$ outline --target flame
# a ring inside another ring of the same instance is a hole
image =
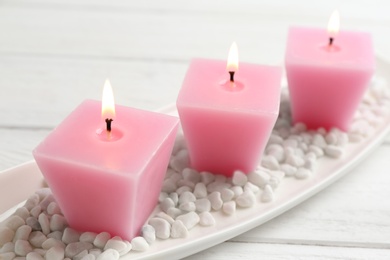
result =
[[[113,119],[115,116],[115,105],[113,93],[111,85],[109,80],[107,79],[106,79],[103,90],[102,101],[102,116],[104,119],[108,118]]]
[[[328,25],[328,31],[329,37],[334,37],[338,34],[340,26],[340,16],[338,10],[334,10],[329,20]]]
[[[230,48],[228,58],[226,70],[230,72],[236,72],[238,69],[238,62],[239,64],[238,57],[238,50],[236,42],[233,42]]]

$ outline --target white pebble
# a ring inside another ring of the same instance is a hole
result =
[[[44,260],[44,259],[39,253],[35,252],[31,252],[26,255],[26,260]]]
[[[168,198],[168,193],[167,192],[161,191],[159,195],[159,197],[158,202],[161,203],[164,199]]]
[[[303,123],[301,122],[296,123],[291,129],[291,132],[294,134],[299,134],[306,131],[307,130],[307,126]]]
[[[169,210],[168,208],[167,214],[173,218],[174,219],[178,216],[182,214],[183,213],[182,210],[181,210],[177,208],[170,208]]]
[[[88,250],[93,248],[93,246],[91,243],[83,242],[74,242],[69,244],[68,244],[65,249],[65,256],[71,258],[75,256],[81,252],[85,250]],[[50,252],[50,249],[49,250]]]
[[[284,161],[285,157],[284,150],[282,146],[278,144],[271,144],[266,147],[266,154],[275,157],[279,163],[283,161]]]
[[[271,177],[268,184],[275,190],[276,190],[280,183],[280,181],[277,177],[273,176],[271,176]]]
[[[199,172],[198,172],[195,170],[190,168],[186,168],[182,171],[182,175],[184,179],[190,181],[194,183],[198,183],[199,182],[201,178]]]
[[[170,164],[171,168],[178,172],[182,172],[183,170],[189,166],[189,159],[188,152],[186,149],[182,149],[170,160]]]
[[[165,220],[160,218],[153,218],[149,220],[149,225],[151,225],[155,230],[156,237],[161,239],[165,239],[169,238],[170,234],[170,230],[171,226],[168,221]]]
[[[278,170],[279,168],[279,163],[277,159],[273,156],[271,155],[267,155],[263,157],[261,161],[261,165],[271,170]]]
[[[309,147],[309,151],[314,153],[318,159],[319,158],[321,157],[325,154],[324,153],[323,149],[319,147],[314,145],[310,145]]]
[[[30,215],[36,218],[38,218],[39,215],[42,211],[42,209],[40,205],[35,206],[33,209],[30,210]]]
[[[14,252],[14,250],[15,244],[12,242],[8,242],[6,243],[1,247],[0,248],[0,253]]]
[[[343,149],[337,146],[332,145],[328,145],[324,150],[326,155],[333,158],[339,158],[341,157],[343,153]]]
[[[97,236],[97,233],[93,232],[84,232],[80,235],[79,240],[80,242],[84,242],[93,243],[95,240]]]
[[[200,218],[199,224],[202,226],[211,226],[215,225],[216,222],[215,219],[210,212],[203,212],[199,214],[199,218]]]
[[[96,260],[96,256],[93,254],[89,254],[85,255],[82,259],[81,257],[81,260]]]
[[[102,232],[98,234],[95,239],[93,243],[93,245],[99,248],[104,248],[104,247],[107,242],[111,237],[111,235],[107,232]]]
[[[227,177],[223,175],[217,175],[216,174],[215,179],[214,181],[220,183],[225,183],[227,181]]]
[[[177,220],[173,223],[171,231],[171,237],[174,238],[184,238],[188,236],[188,230],[184,224],[181,220]]]
[[[25,240],[17,240],[15,243],[15,253],[19,256],[25,256],[30,252],[33,250],[33,249],[29,242]]]
[[[263,192],[261,197],[261,201],[266,203],[269,202],[273,201],[274,197],[274,193],[272,187],[270,185],[266,185]]]
[[[200,173],[201,181],[206,185],[207,185],[215,180],[215,175],[209,172],[202,172]]]
[[[49,238],[54,238],[61,241],[62,240],[63,232],[59,231],[54,231],[50,233],[46,236]]]
[[[245,190],[244,193],[237,197],[236,202],[239,207],[247,208],[248,207],[252,207],[254,204],[256,200],[254,193],[250,190]]]
[[[0,247],[1,247],[5,244],[9,242],[13,241],[14,235],[15,235],[15,231],[8,227],[0,227]]]
[[[283,138],[282,138],[279,136],[275,134],[271,134],[268,141],[268,144],[282,144],[283,142]]]
[[[182,221],[185,226],[188,230],[192,229],[193,227],[199,223],[200,219],[197,213],[193,212],[189,212],[189,213],[181,215],[176,218],[176,220],[178,220]]]
[[[28,217],[26,220],[26,224],[30,226],[30,228],[31,226],[33,231],[39,231],[41,230],[41,226],[37,218],[33,217]]]
[[[243,188],[240,186],[234,186],[230,188],[231,192],[232,190],[234,194],[233,199],[236,198],[243,193]]]
[[[15,233],[13,240],[13,242],[16,242],[18,240],[28,240],[30,234],[32,230],[32,228],[31,227],[27,225],[22,225],[24,226],[20,226]]]
[[[187,202],[180,204],[179,209],[183,211],[190,212],[190,211],[194,211],[196,210],[196,206],[194,202]]]
[[[176,182],[169,178],[163,181],[162,191],[168,193],[174,192],[177,188]]]
[[[136,237],[131,240],[132,250],[137,251],[145,251],[149,248],[149,244],[148,243],[145,239],[146,238],[140,237]]]
[[[38,218],[38,221],[41,227],[43,233],[46,235],[50,233],[50,225],[49,220],[46,214],[45,213],[41,213]]]
[[[35,247],[42,247],[43,242],[45,242],[47,238],[41,231],[34,231],[30,234],[29,238],[29,242]]]
[[[327,144],[331,145],[335,145],[336,144],[338,139],[336,133],[332,132],[330,132],[326,134],[325,139],[327,143]]]
[[[34,247],[33,252],[35,252],[41,255],[41,256],[45,256],[47,251],[47,250],[40,248],[35,248]]]
[[[80,235],[81,234],[77,231],[71,228],[67,227],[64,231],[63,233],[62,240],[65,244],[67,244],[79,241]]]
[[[93,248],[88,251],[90,255],[91,254],[94,255],[96,259],[102,252],[103,251],[99,248],[95,248],[95,247]]]
[[[323,136],[324,135],[319,134],[315,134],[313,137],[312,144],[316,146],[321,148],[325,148],[327,145],[327,144]]]
[[[316,160],[312,158],[306,158],[305,161],[304,168],[308,169],[313,172],[315,171],[316,164]]]
[[[248,178],[250,182],[256,185],[261,188],[263,188],[268,182],[270,178],[269,174],[262,170],[257,170],[259,171],[256,171],[249,173]]]
[[[14,252],[7,252],[5,253],[0,253],[0,259],[3,260],[11,260],[15,259],[15,255],[16,256]]]
[[[174,192],[170,194],[169,193],[169,198],[171,198],[174,203],[175,207],[177,205],[179,201],[179,197],[178,193]]]
[[[221,198],[223,202],[226,202],[232,200],[235,194],[234,193],[231,189],[224,189],[220,191],[221,195]]]
[[[202,198],[204,199],[199,199],[195,201],[196,210],[197,212],[201,212],[210,211],[211,209],[211,205],[210,201],[206,198]]]
[[[124,240],[123,242],[126,244],[126,248],[124,250],[120,251],[119,250],[119,255],[122,256],[130,252],[133,248],[132,249],[132,244],[128,241]],[[135,239],[134,237],[133,239]]]
[[[284,147],[288,147],[297,148],[298,146],[298,140],[295,139],[290,136],[289,139],[284,140],[283,145]]]
[[[179,187],[186,186],[191,188],[192,190],[195,186],[195,183],[192,182],[188,180],[182,179],[178,181],[177,184]]]
[[[220,181],[215,181],[207,185],[207,191],[210,193],[217,191],[221,191],[226,188],[230,188],[232,184]]]
[[[21,207],[17,209],[16,210],[14,214],[15,215],[16,215],[20,217],[24,220],[25,220],[30,216],[29,209],[28,211],[25,207]]]
[[[42,248],[47,250],[51,248],[52,247],[60,247],[65,248],[65,244],[61,241],[54,238],[49,238],[42,243]]]
[[[222,208],[223,203],[220,192],[214,191],[216,192],[212,192],[209,196],[208,194],[208,199],[210,200],[211,206],[214,210],[218,210]]]
[[[224,203],[222,207],[222,210],[225,214],[230,215],[234,214],[236,210],[236,202],[234,201],[231,201]]]
[[[151,244],[156,240],[156,236],[154,227],[150,225],[144,225],[142,228],[141,233],[142,235],[149,244]]]
[[[257,194],[260,190],[260,188],[259,187],[255,185],[250,182],[246,183],[244,187],[243,192],[248,191],[246,192],[251,192],[255,194]],[[239,194],[242,195],[242,194],[243,193]]]
[[[168,212],[168,208],[169,209],[173,207],[175,207],[175,203],[174,202],[171,198],[167,198],[163,200],[159,205],[162,211],[164,212]]]
[[[174,219],[170,216],[164,212],[160,212],[155,216],[158,217],[159,217],[166,220],[167,221],[171,224],[174,222]]]
[[[304,165],[304,161],[305,162],[303,158],[297,155],[288,155],[286,159],[286,163],[287,163],[295,167],[299,167]]]
[[[106,244],[103,249],[104,251],[108,249],[113,249],[119,252],[125,250],[127,246],[125,242],[120,238],[116,236],[108,240]]]
[[[38,205],[39,201],[39,196],[36,194],[34,194],[30,196],[26,202],[24,206],[25,207],[29,210],[30,210],[36,206]]]
[[[196,201],[196,197],[192,192],[186,191],[187,192],[183,192],[180,196],[179,199],[179,203],[180,205],[186,203],[190,202],[194,202]]]
[[[83,259],[87,254],[88,256],[88,250],[85,250],[81,252],[73,257],[72,260],[79,260]]]
[[[190,187],[186,186],[183,186],[179,188],[176,190],[176,192],[179,196],[185,192],[192,192],[192,189]]]
[[[237,170],[233,172],[232,183],[237,186],[243,186],[247,183],[248,179],[247,175],[244,172]]]
[[[311,174],[312,172],[308,169],[301,167],[299,168],[298,169],[296,173],[295,176],[297,179],[304,179],[308,178]]]
[[[207,195],[207,190],[206,185],[202,182],[200,182],[196,184],[194,190],[194,194],[196,198],[205,198]]]
[[[49,194],[41,200],[39,204],[43,211],[47,210],[47,208],[50,203],[55,201],[55,200],[52,194]]]
[[[120,257],[120,255],[118,251],[111,249],[109,249],[105,251],[96,258],[96,260],[118,260]]]
[[[53,214],[50,220],[50,229],[53,231],[60,231],[64,230],[64,229],[67,225],[67,224],[66,220],[64,216],[57,214]]]
[[[65,252],[64,248],[58,246],[54,246],[47,250],[46,255],[45,254],[46,259],[50,259],[57,260],[64,259]]]
[[[14,231],[15,231],[21,226],[25,224],[25,221],[21,217],[14,215],[12,216],[11,216],[2,222],[2,225],[7,227]]]

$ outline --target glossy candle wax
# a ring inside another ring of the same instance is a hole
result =
[[[235,74],[235,81],[233,85],[229,80],[229,75],[226,69],[226,61],[195,59],[191,62],[177,100],[177,106],[190,157],[191,166],[200,171],[209,171],[213,173],[231,176],[234,170],[241,170],[247,173],[255,169],[258,164],[279,112],[281,68],[244,63],[239,63],[239,69]]]
[[[86,100],[63,121],[33,152],[35,159],[65,216],[70,226],[81,231],[108,232],[113,236],[117,235],[129,240],[138,234],[143,225],[156,205],[173,146],[178,125],[178,118],[160,114],[116,105],[116,117],[112,123],[111,137],[107,136],[104,122],[101,117],[101,102],[90,100]]]
[[[285,63],[290,94],[292,114],[294,122],[303,122],[310,128],[315,129],[321,127],[328,129],[335,127],[347,131],[355,112],[368,85],[370,79],[375,69],[375,61],[371,37],[368,33],[361,32],[341,31],[335,38],[331,48],[328,47],[328,34],[325,29],[297,28],[289,29],[285,59]]]

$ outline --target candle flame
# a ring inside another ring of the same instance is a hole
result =
[[[227,67],[227,71],[232,72],[236,72],[238,69],[238,62],[239,64],[238,57],[238,50],[236,42],[233,42],[230,48],[228,58]]]
[[[334,10],[329,20],[328,25],[328,31],[329,37],[334,37],[338,34],[340,26],[340,16],[338,10]]]
[[[113,119],[115,116],[115,106],[114,97],[111,85],[109,80],[107,79],[106,79],[103,90],[102,101],[102,115],[103,119],[108,119],[106,118]]]

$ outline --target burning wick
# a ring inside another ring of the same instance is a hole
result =
[[[114,119],[108,118],[105,119],[106,124],[106,128],[107,132],[110,132],[111,130],[111,124],[113,120]]]
[[[333,36],[332,38],[331,36],[329,39],[329,46],[331,46],[334,40]]]
[[[237,44],[234,42],[233,42],[229,51],[228,59],[226,68],[230,75],[230,82],[234,83],[234,77],[235,73],[238,69],[238,53]]]
[[[229,71],[230,77],[230,82],[234,82],[234,77],[235,71]]]

